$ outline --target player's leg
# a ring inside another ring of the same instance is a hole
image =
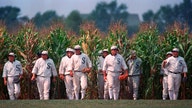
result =
[[[65,81],[66,91],[67,95],[69,100],[72,100],[73,96],[72,97],[73,89],[73,85],[70,83],[72,83],[71,79],[72,81],[72,77],[68,75],[66,75],[65,78],[64,83]]]
[[[10,100],[15,100],[14,91],[13,77],[8,77],[7,80],[7,88]]]
[[[131,99],[132,99],[133,95],[133,82],[132,77],[128,77],[127,81],[128,93],[128,98]]]
[[[181,84],[181,75],[180,74],[176,74],[175,77],[174,83],[175,83],[174,93],[173,98],[175,100],[177,100],[178,96],[179,89]]]
[[[113,92],[114,100],[118,100],[119,96],[120,86],[119,74],[117,74],[113,76]]]
[[[44,80],[44,100],[49,100],[49,96],[50,86],[50,80],[51,82],[50,77],[45,77]]]
[[[163,100],[166,100],[168,96],[168,78],[169,77],[165,76],[163,78],[163,91],[162,96]]]
[[[170,101],[171,100],[175,99],[173,98],[174,92],[174,78],[172,73],[171,72],[168,76],[168,89]]]
[[[97,76],[98,80],[97,78],[98,86],[98,91],[99,99],[103,99],[104,97],[104,79],[102,74],[98,74],[98,78]]]
[[[133,78],[132,76],[133,84],[133,99],[136,100],[138,99],[138,92],[139,88],[140,76],[134,76]]]
[[[112,77],[111,72],[108,72],[107,76],[108,86],[108,91],[109,89],[108,93],[109,91],[109,97],[111,101],[113,98],[113,75]]]
[[[74,91],[75,95],[75,99],[78,100],[79,100],[79,96],[80,86],[80,82],[79,73],[81,72],[74,72],[73,79]]]
[[[44,99],[43,90],[44,85],[43,84],[44,82],[43,77],[37,76],[36,81],[39,94],[40,98],[40,100],[43,100]]]
[[[15,82],[14,87],[14,91],[15,97],[17,100],[20,94],[20,83],[18,83],[16,84]]]
[[[80,84],[81,82],[81,99],[84,99],[85,97],[85,95],[87,87],[87,75],[85,73],[81,73]]]
[[[104,84],[104,99],[109,99],[109,94],[108,85],[108,81],[105,81]]]

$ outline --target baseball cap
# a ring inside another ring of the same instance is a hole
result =
[[[172,55],[172,51],[171,53],[170,51],[165,54],[167,55]]]
[[[131,50],[131,55],[136,55],[136,51],[135,50]]]
[[[10,52],[8,56],[14,56],[15,58],[15,54],[12,52]]]
[[[75,52],[72,48],[68,48],[67,47],[66,52],[73,52],[74,53]]]
[[[177,48],[173,48],[172,52],[179,52],[179,49]]]
[[[108,52],[108,49],[104,49],[103,52]]]
[[[48,55],[48,51],[42,51],[42,53],[40,54],[44,55]]]
[[[98,52],[99,54],[103,54],[101,53],[104,51],[100,50]]]
[[[112,46],[111,49],[112,50],[118,49],[117,46]]]
[[[75,45],[74,49],[76,50],[81,49],[81,46],[79,45]]]

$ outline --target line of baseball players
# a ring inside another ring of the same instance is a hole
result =
[[[128,82],[128,90],[130,94],[132,94],[133,99],[136,100],[138,99],[138,94],[140,78],[142,71],[141,67],[142,61],[136,54],[136,51],[131,51],[130,56],[126,64],[124,59],[118,52],[117,46],[113,46],[109,49],[111,50],[110,55],[108,49],[101,50],[97,61],[98,71],[97,71],[98,97],[100,99],[106,99],[117,100],[119,99],[120,85],[120,81],[119,77],[122,75],[127,76],[125,77]],[[87,75],[91,70],[92,64],[88,56],[81,51],[81,46],[77,45],[73,48],[75,49],[69,48],[66,49],[66,56],[63,57],[60,63],[59,72],[59,78],[63,80],[65,84],[67,96],[69,100],[77,100],[81,99],[82,101],[85,97],[87,86]],[[163,61],[162,66],[161,73],[163,76],[163,100],[167,99],[169,93],[170,100],[176,100],[178,96],[178,93],[181,81],[181,74],[184,73],[183,81],[186,81],[187,77],[186,78],[187,67],[185,62],[183,58],[178,55],[179,49],[175,48],[171,52],[167,53],[167,59]],[[56,81],[57,72],[53,60],[48,57],[48,51],[42,51],[40,58],[35,61],[35,64],[32,70],[32,81],[36,80],[37,85],[40,98],[40,100],[48,100],[49,98],[50,85],[51,81],[50,77],[53,76],[53,81]],[[9,95],[10,100],[14,100],[18,98],[20,93],[20,80],[22,77],[23,72],[21,64],[18,60],[15,60],[15,54],[11,52],[8,56],[8,60],[4,66],[3,73],[2,77],[4,78],[4,83],[7,87]],[[79,97],[79,92],[81,94]]]

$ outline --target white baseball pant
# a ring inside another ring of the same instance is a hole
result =
[[[97,81],[98,91],[99,99],[103,99],[104,97],[104,79],[103,74],[97,74]]]
[[[109,95],[110,99],[118,100],[119,96],[120,86],[120,82],[119,77],[120,73],[118,72],[112,72],[108,71],[107,77],[108,83]]]
[[[49,96],[50,86],[50,77],[45,77],[37,76],[36,80],[39,93],[40,99],[41,100],[49,100]]]
[[[69,75],[65,75],[64,83],[65,83],[66,90],[67,96],[69,100],[73,100],[74,98],[74,92],[73,81],[73,77],[72,77]]]
[[[178,94],[181,82],[181,74],[179,74],[169,73],[168,78],[168,84],[169,96],[170,100],[177,100],[178,96]]]
[[[128,90],[129,94],[133,94],[132,97],[133,95],[134,100],[138,98],[138,93],[140,80],[140,76],[139,75],[137,76],[129,76],[128,79]]]
[[[104,84],[104,99],[107,99],[105,100],[109,99],[109,95],[108,84],[109,86],[108,81],[105,81]]]
[[[87,75],[85,73],[81,72],[74,72],[73,79],[74,88],[75,98],[77,100],[79,100],[79,96],[80,88],[81,86],[81,99],[84,99],[85,98],[85,94],[87,87]]]
[[[168,76],[164,76],[163,79],[163,83],[162,81],[163,86],[162,95],[163,100],[166,100],[168,96]]]
[[[14,77],[7,77],[7,87],[10,100],[14,100],[18,98],[20,94],[20,83],[16,84],[17,83],[13,83],[13,81]]]

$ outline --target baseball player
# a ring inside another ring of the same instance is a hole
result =
[[[98,61],[97,65],[98,69],[97,78],[98,89],[99,99],[104,99],[102,98],[107,99],[108,99],[108,90],[107,85],[108,87],[107,82],[108,81],[104,81],[103,70],[102,72],[103,64],[105,58],[108,54],[108,49],[104,49],[101,54],[102,55],[98,57],[98,59],[97,63]]]
[[[73,77],[74,91],[75,95],[75,99],[78,100],[79,100],[79,93],[81,87],[81,99],[82,101],[85,97],[86,90],[87,86],[87,75],[86,73],[90,72],[92,65],[92,64],[88,56],[85,54],[81,52],[81,47],[78,45],[77,45],[73,48],[75,49],[75,53],[71,58],[71,62],[69,68],[70,71],[74,70]]]
[[[167,68],[168,72],[168,84],[169,96],[170,100],[177,100],[178,96],[178,94],[181,82],[181,76],[182,72],[184,75],[184,79],[185,81],[187,77],[186,72],[187,74],[187,66],[185,61],[184,58],[179,56],[179,50],[178,48],[174,48],[172,51],[172,56],[163,61],[163,67],[166,68]]]
[[[32,81],[36,79],[38,89],[40,98],[40,100],[48,100],[49,98],[49,94],[50,88],[51,78],[50,78],[53,74],[53,80],[55,83],[56,79],[57,73],[54,62],[53,61],[53,60],[48,57],[48,51],[42,51],[41,56],[41,58],[40,58],[36,61],[32,71],[32,75],[33,74],[31,79]]]
[[[61,79],[64,80],[66,89],[67,96],[69,100],[73,100],[74,98],[74,90],[73,83],[73,79],[72,72],[71,74],[68,68],[69,68],[71,58],[74,53],[74,50],[70,48],[68,48],[66,49],[67,55],[62,58],[59,69],[59,74]]]
[[[18,98],[20,94],[20,80],[22,77],[23,73],[22,66],[20,62],[21,61],[15,60],[15,55],[12,51],[11,54],[10,52],[8,56],[8,60],[5,64],[3,69],[3,73],[2,77],[4,78],[4,85],[7,85],[8,92],[10,100],[14,100]]]
[[[141,67],[142,61],[138,56],[137,58],[136,51],[135,50],[131,51],[131,53],[130,58],[127,62],[129,74],[128,77],[128,90],[130,93],[128,94],[132,94],[134,100],[137,100],[138,96],[139,84],[140,80],[140,76],[142,73]]]
[[[163,76],[160,80],[163,85],[162,96],[163,100],[166,100],[168,96],[168,72],[167,68],[163,68],[163,64],[162,63],[161,70],[160,74]],[[172,52],[167,52],[166,55],[166,59],[172,56]]]
[[[119,53],[118,55],[118,50],[117,46],[112,46],[111,49],[111,54],[110,54],[105,58],[103,66],[104,80],[107,80],[108,82],[109,96],[111,100],[114,99],[114,100],[118,100],[119,96],[120,86],[120,82],[119,78],[121,71],[122,73],[122,69],[124,70],[126,75],[128,75],[128,72],[126,64],[123,58]]]

